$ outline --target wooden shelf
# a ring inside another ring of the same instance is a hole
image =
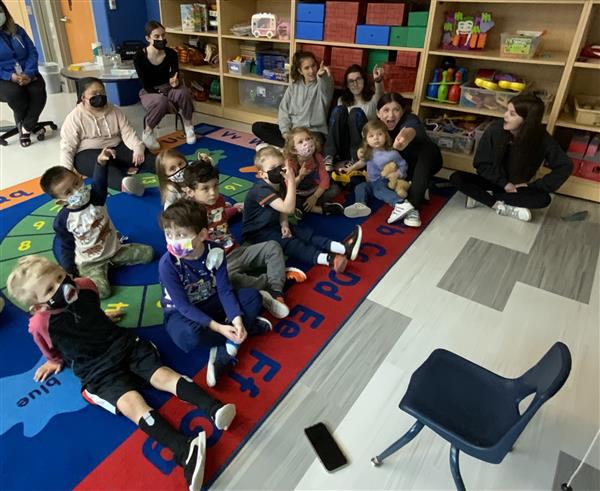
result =
[[[567,180],[556,192],[563,195],[574,196],[596,202],[600,202],[600,183],[592,180],[582,178],[577,176],[571,175]],[[544,175],[550,172],[549,168],[542,167],[539,174]]]
[[[496,110],[481,109],[462,106],[458,104],[448,104],[433,102],[434,101],[423,100],[419,105],[426,107],[430,107],[439,109],[456,111],[461,112],[476,114],[501,118],[504,113]]]
[[[257,121],[263,121],[277,124],[277,110],[272,111],[252,105],[244,105],[238,104],[236,105],[229,105],[224,108],[223,113],[224,118],[251,124]]]
[[[208,74],[216,76],[220,76],[220,70],[218,66],[206,65],[199,65],[197,66],[185,64],[179,64],[179,68],[186,71]]]
[[[600,132],[600,126],[587,125],[576,122],[573,114],[567,113],[561,113],[556,123],[557,126],[570,128],[583,130],[595,132]]]
[[[290,82],[285,82],[274,80],[266,79],[257,75],[253,74],[248,74],[242,75],[226,72],[222,74],[226,77],[238,79],[255,81],[272,84],[288,86]]]
[[[228,39],[247,41],[264,42],[268,42],[288,44],[292,41],[289,40],[284,40],[276,38],[271,38],[271,39],[264,37],[245,36],[227,35],[222,35],[221,38]]]
[[[428,54],[439,56],[450,56],[458,58],[478,59],[492,61],[499,61],[513,63],[518,63],[538,65],[564,66],[567,60],[568,52],[548,52],[542,53],[542,57],[546,54],[547,58],[539,57],[527,59],[504,57],[500,56],[497,50],[471,51],[437,50],[431,50]]]
[[[584,4],[587,0],[442,0],[446,3],[486,3],[509,4],[567,4],[571,5]]]
[[[600,59],[597,60],[584,62],[576,62],[574,63],[574,67],[580,68],[591,69],[595,69],[600,70]]]
[[[368,49],[389,50],[401,51],[422,52],[424,48],[416,48],[396,46],[368,45],[351,43],[347,43],[334,41],[318,41],[312,40],[296,39],[295,42],[297,44],[309,44],[331,46],[337,47],[358,48]]]
[[[193,36],[198,36],[218,38],[219,37],[217,32],[213,32],[209,31],[205,32],[187,31],[183,31],[180,26],[176,27],[168,27],[165,29],[167,33],[173,34]]]
[[[443,166],[448,169],[464,171],[469,172],[474,172],[473,161],[474,154],[466,154],[453,152],[446,150],[441,150],[442,155],[443,159]]]
[[[220,102],[213,101],[209,101],[203,102],[194,101],[193,103],[195,112],[198,112],[212,115],[214,116],[223,117],[223,108]]]

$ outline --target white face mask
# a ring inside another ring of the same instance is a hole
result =
[[[6,23],[7,17],[6,19],[6,14],[4,12],[0,11],[0,27],[4,26],[4,24]]]
[[[90,187],[84,184],[77,190],[67,198],[67,202],[69,206],[74,207],[80,207],[88,203],[90,199]]]
[[[184,173],[185,167],[183,167],[172,175],[168,177],[168,180],[174,183],[181,184],[184,182]]]
[[[310,156],[314,153],[315,149],[315,145],[313,140],[306,140],[300,144],[297,144],[295,147],[296,153],[297,151],[298,156],[303,157],[308,157]]]

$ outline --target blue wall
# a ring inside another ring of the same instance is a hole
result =
[[[45,55],[43,52],[42,45],[38,30],[37,25],[35,18],[33,14],[32,0],[25,0],[25,4],[28,12],[28,16],[30,24],[32,31],[33,38],[32,40],[37,49],[38,53],[38,62],[41,63],[45,62]]]
[[[150,20],[156,20],[160,21],[160,15],[159,0],[146,0],[146,5],[147,19]]]

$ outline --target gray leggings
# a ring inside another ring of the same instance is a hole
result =
[[[149,93],[143,88],[139,94],[141,103],[146,110],[146,125],[150,128],[156,127],[165,115],[169,113],[170,105],[174,106],[176,110],[180,110],[185,121],[191,121],[193,113],[193,102],[192,97],[188,89],[181,84],[179,87],[170,89],[166,95],[159,93]]]

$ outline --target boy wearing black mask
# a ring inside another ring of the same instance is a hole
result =
[[[255,243],[271,240],[279,241],[285,255],[309,264],[317,264],[329,266],[337,272],[343,272],[349,260],[356,260],[362,238],[362,230],[359,225],[342,243],[315,234],[313,230],[306,226],[290,227],[288,216],[294,213],[296,205],[296,186],[294,173],[287,165],[284,169],[284,158],[280,151],[274,147],[268,145],[257,152],[254,163],[258,171],[257,176],[259,180],[248,193],[245,199],[242,235],[244,240]]]

